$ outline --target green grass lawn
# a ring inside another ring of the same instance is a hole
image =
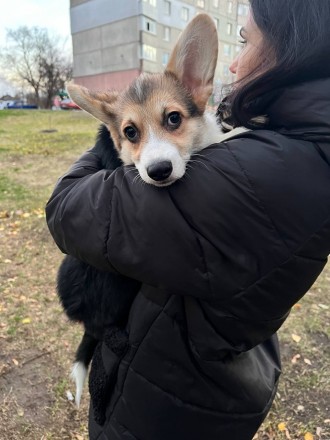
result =
[[[80,111],[2,110],[0,114],[0,153],[1,157],[0,172],[0,194],[3,206],[8,209],[43,207],[58,177],[63,174],[72,161],[87,149],[94,145],[98,124],[95,119]]]
[[[58,302],[55,289],[56,272],[62,256],[50,237],[44,218],[44,207],[57,180],[80,155],[94,144],[98,122],[81,111],[51,111],[8,110],[0,112],[0,357],[0,440],[82,440],[87,439],[87,425],[88,393],[85,389],[81,410],[77,410],[67,396],[68,391],[75,391],[68,374],[75,349],[82,332],[81,327],[68,322]],[[290,316],[279,333],[283,360],[283,372],[277,396],[271,412],[254,439],[260,440],[309,440],[330,439],[330,387],[329,366],[330,312],[329,308],[330,290],[330,269],[328,265],[322,275],[301,302],[294,307]]]

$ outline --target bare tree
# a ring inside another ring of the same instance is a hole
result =
[[[40,70],[42,78],[41,89],[45,98],[45,105],[47,109],[52,106],[52,99],[57,91],[65,88],[65,83],[72,78],[72,63],[61,52],[58,47],[50,46],[47,55],[42,58],[40,62]]]
[[[68,58],[63,52],[61,42],[59,38],[51,38],[46,29],[35,27],[30,28],[23,26],[13,30],[7,30],[7,36],[8,46],[2,50],[1,63],[10,74],[12,81],[24,83],[30,87],[33,91],[37,105],[41,105],[41,98],[44,97],[44,101],[47,108],[51,106],[52,98],[58,89],[63,88],[64,83],[72,78],[72,65]]]

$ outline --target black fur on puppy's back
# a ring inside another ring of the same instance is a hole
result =
[[[115,147],[109,131],[105,125],[100,125],[95,145],[93,151],[100,157],[101,163],[101,169],[115,169],[124,164],[119,157],[118,152]]]
[[[119,326],[125,324],[130,307],[141,285],[139,282],[115,273],[101,271],[71,256],[66,256],[63,261],[59,269],[57,280],[57,285],[59,297],[69,319],[75,321],[83,322],[85,328],[88,333],[98,339],[102,339],[105,327],[115,324]]]

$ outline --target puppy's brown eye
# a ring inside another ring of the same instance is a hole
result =
[[[127,139],[132,142],[136,142],[138,139],[139,134],[138,133],[137,129],[133,126],[128,126],[124,129],[124,133]]]
[[[170,112],[167,118],[167,123],[170,128],[175,129],[179,127],[180,126],[182,121],[181,116],[179,112]]]

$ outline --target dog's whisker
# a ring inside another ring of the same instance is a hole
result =
[[[209,172],[210,170],[210,169],[204,162],[197,160],[190,160],[190,163],[197,163],[203,165]]]
[[[191,177],[188,171],[185,173],[185,178],[187,178],[191,179]]]
[[[126,171],[125,172],[122,178],[121,186],[123,185],[124,181],[125,178],[127,174],[133,171],[135,171],[135,167],[131,167],[133,168],[130,168]]]
[[[213,155],[214,151],[212,151],[205,153],[201,154],[197,153],[194,152],[192,156],[192,157],[197,156],[204,158],[204,159]]]
[[[141,183],[143,184],[145,183],[143,179],[142,178],[139,173],[134,177],[134,178],[132,182],[133,184],[137,184]]]
[[[132,167],[130,168],[125,172],[123,177],[124,177],[130,172],[135,171],[135,167]]]
[[[203,154],[194,152],[192,155],[192,157],[195,156],[205,157],[209,156],[214,152],[212,151],[208,152],[203,152]]]

